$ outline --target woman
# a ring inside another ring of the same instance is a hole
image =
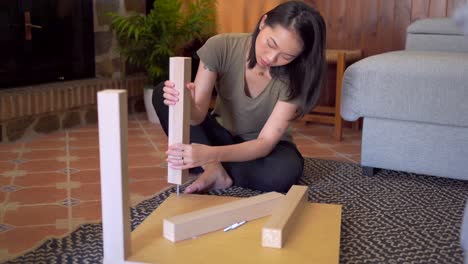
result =
[[[303,158],[293,143],[289,127],[292,121],[304,115],[315,105],[318,99],[325,66],[325,48],[326,32],[324,20],[317,11],[302,2],[292,1],[280,5],[263,15],[252,34],[223,34],[211,37],[197,53],[201,60],[194,83],[188,84],[186,88],[190,90],[192,95],[191,130],[191,144],[176,144],[169,146],[167,153],[169,166],[176,169],[202,168],[201,173],[195,181],[185,189],[186,193],[202,192],[213,189],[221,189],[234,185],[264,191],[287,192],[292,185],[296,184],[303,171]],[[167,135],[168,117],[168,106],[176,104],[178,100],[178,88],[171,81],[167,81],[154,89],[153,103],[163,128]],[[217,97],[214,110],[208,114],[208,108],[214,87],[216,89]]]

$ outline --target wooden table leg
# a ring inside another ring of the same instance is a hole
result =
[[[345,54],[344,52],[340,52],[339,51],[337,60],[336,77],[336,87],[335,114],[335,121],[334,136],[335,140],[340,141],[342,140],[342,119],[340,114],[341,108],[341,93],[342,83],[345,67],[346,61]]]

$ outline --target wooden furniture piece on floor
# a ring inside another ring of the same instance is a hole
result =
[[[179,101],[177,104],[169,106],[168,142],[168,145],[179,143],[188,144],[190,140],[190,117],[191,97],[190,92],[185,87],[187,83],[191,81],[191,58],[187,57],[170,57],[170,75],[169,79],[174,83],[179,92]],[[168,183],[181,185],[188,176],[188,170],[179,170],[173,169],[168,165]]]
[[[228,226],[243,221],[249,221],[266,216],[271,215],[275,207],[276,209],[285,195],[275,192],[270,192],[260,195],[243,199],[213,207],[195,211],[189,213],[168,218],[163,220],[163,236],[170,241],[175,242],[199,236],[200,235],[226,228]]]
[[[343,77],[345,69],[347,64],[359,60],[362,56],[362,50],[338,50],[326,49],[326,58],[327,64],[336,64],[336,77],[335,100],[335,107],[323,106],[318,106],[313,109],[311,113],[304,116],[302,120],[306,121],[330,124],[334,125],[334,138],[338,141],[342,141],[342,119],[340,114],[341,102],[341,90]]]
[[[308,187],[306,186],[293,185],[285,196],[281,201],[279,205],[273,212],[269,220],[262,228],[262,247],[282,248],[293,226],[295,221],[303,209],[307,201],[307,193]]]
[[[182,194],[178,196],[172,194],[131,233],[132,246],[130,260],[139,262],[165,264],[200,264],[221,263],[225,264],[254,263],[282,264],[295,263],[304,263],[339,264],[341,213],[341,206],[332,204],[306,203],[301,213],[297,218],[289,234],[288,241],[281,250],[261,246],[261,230],[269,218],[265,217],[250,221],[239,227],[228,232],[221,230],[209,233],[199,237],[174,243],[170,242],[162,236],[163,229],[162,222],[166,218],[197,210],[227,203],[246,198],[206,195],[200,195]]]

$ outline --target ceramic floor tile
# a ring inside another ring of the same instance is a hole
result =
[[[79,158],[79,159],[74,161],[70,161],[70,167],[73,168],[81,170],[95,170],[99,169],[100,164],[99,161],[99,157],[94,157],[92,158]]]
[[[360,164],[361,162],[361,156],[360,154],[357,154],[353,155],[349,155],[349,157],[347,157],[354,161],[356,162],[354,163]]]
[[[157,167],[138,167],[136,168],[129,168],[128,171],[129,178],[135,180],[166,180],[167,178],[167,168]]]
[[[27,173],[26,171],[26,174],[20,176],[16,176],[14,180],[15,185],[18,185],[24,187],[28,187],[49,186],[53,186],[55,187],[57,183],[63,182],[67,180],[67,175],[63,173],[54,172],[38,173]]]
[[[1,208],[2,204],[5,200],[7,193],[3,192],[0,191],[0,206]],[[1,188],[1,184],[0,186]]]
[[[152,145],[146,144],[148,145],[129,146],[128,147],[128,155],[130,156],[137,155],[141,155],[147,153],[151,153],[157,150]]]
[[[98,138],[99,132],[96,130],[92,131],[72,131],[68,132],[68,136],[72,138],[74,138],[78,140],[82,139],[91,138]]]
[[[13,170],[15,168],[15,164],[11,162],[4,161],[0,161],[0,174],[4,173],[2,172]]]
[[[50,140],[36,139],[38,140],[28,141],[25,143],[25,147],[32,149],[64,149],[67,143],[61,140]]]
[[[301,154],[306,157],[312,157],[329,156],[333,156],[337,153],[328,148],[322,147],[315,145],[299,145],[298,148]]]
[[[318,144],[317,141],[314,140],[308,137],[301,137],[298,136],[294,137],[294,143],[297,145],[295,146],[303,145],[313,144],[312,145]]]
[[[137,121],[130,121],[129,119],[128,124],[128,128],[131,129],[140,128],[139,122]]]
[[[129,189],[131,194],[136,194],[147,197],[147,196],[151,196],[156,194],[165,188],[166,188],[171,185],[166,182],[168,181],[162,180],[147,180],[143,181],[134,181],[129,183]]]
[[[144,138],[137,136],[132,136],[128,137],[127,145],[130,146],[149,144],[150,144],[150,140],[146,138]]]
[[[36,226],[34,227],[17,227],[4,233],[0,233],[0,248],[5,249],[10,256],[16,255],[28,249],[33,248],[40,245],[41,242],[47,238],[54,237],[60,237],[64,236],[68,230],[58,229],[54,226]],[[2,260],[1,255],[0,257],[0,263]]]
[[[22,188],[16,191],[10,193],[10,196],[8,200],[9,203],[18,203],[18,205],[37,204],[46,204],[55,203],[59,202],[63,200],[67,197],[67,191],[64,189],[58,189],[54,186],[55,187],[34,187]]]
[[[6,143],[0,143],[0,151],[11,151],[15,149],[20,148],[23,146],[24,142],[20,141],[16,142]]]
[[[79,188],[77,188],[71,189],[71,196],[72,198],[80,200],[81,202],[88,201],[96,201],[101,200],[101,193],[100,184],[98,183],[93,183],[87,184],[89,183],[82,183]]]
[[[69,153],[72,156],[74,156],[82,158],[95,158],[99,157],[99,148],[97,147],[87,147],[83,148],[70,148]]]
[[[349,140],[338,141],[331,135],[322,136],[324,135],[317,135],[311,134],[311,136],[310,137],[314,139],[316,141],[322,143],[320,144],[329,145],[341,144],[345,142],[347,143],[351,143],[351,141]]]
[[[72,207],[72,217],[74,218],[83,219],[90,222],[94,222],[101,221],[102,218],[101,213],[101,202],[99,201],[84,201],[86,202],[81,202],[78,204]]]
[[[319,156],[315,157],[315,158],[327,160],[331,160],[340,162],[351,163],[356,163],[355,161],[347,157],[340,155],[336,154],[338,155],[332,156]]]
[[[96,169],[92,170],[82,170],[75,172],[70,175],[70,178],[72,182],[79,182],[83,184],[88,183],[95,183],[99,184],[100,182],[100,170]]]
[[[66,137],[67,133],[64,131],[56,131],[49,134],[47,134],[37,135],[36,138],[31,139],[33,140],[56,140],[60,139],[64,137]]]
[[[131,137],[140,137],[145,136],[144,130],[142,129],[129,129],[128,131],[128,135],[129,139]]]
[[[38,205],[20,206],[13,208],[9,208],[5,210],[4,223],[16,226],[45,225],[55,225],[58,218],[59,219],[68,219],[68,209],[60,205],[49,204],[47,205]]]
[[[85,131],[98,131],[98,127],[97,124],[88,124],[78,127],[70,129],[69,132],[76,132],[80,131],[78,132]]]
[[[338,145],[332,146],[330,148],[335,151],[342,154],[360,154],[361,152],[361,147],[360,145],[348,144],[342,144]]]
[[[128,166],[129,168],[138,167],[147,167],[152,166],[150,167],[158,166],[165,160],[161,158],[154,155],[136,155],[134,156],[129,156],[128,159]]]
[[[18,153],[10,151],[1,151],[0,154],[0,161],[6,161],[16,159],[18,157]]]
[[[30,172],[52,172],[64,169],[67,165],[66,162],[59,161],[55,160],[33,160],[23,163],[19,164],[18,166],[18,170],[24,170]]]
[[[66,156],[66,150],[64,149],[58,149],[42,150],[34,149],[29,152],[23,153],[22,152],[21,158],[24,159],[34,160],[37,159],[56,159],[57,157],[61,157]]]
[[[99,147],[99,141],[97,137],[92,137],[88,138],[81,138],[81,139],[69,142],[69,146],[72,147],[81,147],[79,148],[88,147]]]
[[[13,179],[13,177],[2,175],[4,174],[1,174],[3,172],[0,172],[0,188],[2,186],[11,184],[11,182]]]

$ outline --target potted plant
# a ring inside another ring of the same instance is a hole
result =
[[[136,13],[125,16],[115,13],[110,13],[111,19],[111,29],[115,32],[116,38],[119,44],[119,51],[123,57],[127,59],[127,62],[136,66],[141,67],[145,70],[150,82],[145,88],[145,104],[148,115],[152,113],[156,116],[151,101],[153,86],[162,81],[168,79],[169,58],[172,56],[194,56],[194,46],[203,42],[215,32],[215,0],[196,0],[184,5],[180,0],[156,0],[153,4],[153,8],[147,15]],[[151,122],[158,122],[157,118],[148,116]],[[198,58],[194,58],[195,63]]]

